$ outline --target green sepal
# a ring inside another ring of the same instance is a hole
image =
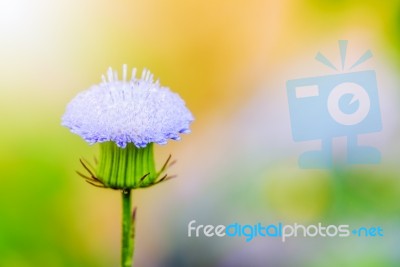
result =
[[[168,167],[173,165],[175,161],[170,162],[171,154],[167,159],[159,171],[155,171],[155,165],[153,149],[153,143],[148,144],[145,148],[138,148],[130,142],[125,148],[121,148],[112,142],[100,143],[100,160],[95,159],[93,165],[85,159],[79,159],[87,173],[77,171],[77,174],[83,178],[90,184],[97,187],[106,188],[128,190],[138,188],[146,188],[162,182],[167,181],[175,177],[174,175],[170,176],[165,173]]]
[[[138,148],[133,144],[129,142],[125,148],[120,148],[113,142],[100,143],[100,158],[96,173],[96,177],[102,182],[105,187],[116,189],[133,189],[141,187],[146,187],[154,183],[157,178],[157,173],[155,169],[155,165],[153,149],[153,143],[148,144],[145,148]]]

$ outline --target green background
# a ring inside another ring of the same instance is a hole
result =
[[[60,119],[68,102],[79,92],[100,81],[100,76],[108,67],[119,68],[123,63],[140,68],[147,67],[167,86],[181,95],[196,118],[190,135],[185,135],[180,143],[172,141],[155,149],[159,167],[170,153],[178,162],[169,172],[179,175],[177,179],[150,189],[135,191],[133,200],[138,209],[137,234],[135,260],[138,266],[372,266],[400,266],[398,250],[400,243],[399,117],[400,7],[400,1],[318,1],[314,0],[250,1],[161,1],[98,1],[0,0],[0,113],[1,117],[0,144],[0,266],[10,267],[45,266],[118,266],[120,251],[120,196],[117,191],[98,189],[86,184],[74,171],[81,169],[79,158],[84,157],[90,159],[97,154],[97,146],[90,146],[60,125]],[[313,59],[317,51],[325,52],[329,58],[339,59],[337,43],[341,39],[349,40],[349,53],[355,58],[370,48],[375,56],[366,66],[376,70],[380,89],[383,131],[374,135],[371,140],[382,152],[382,164],[374,166],[337,166],[332,171],[298,169],[296,159],[300,153],[299,146],[306,150],[309,145],[292,142],[285,92],[285,80],[325,73],[325,68]],[[240,238],[187,238],[187,223],[194,219],[200,224],[259,223],[303,223],[348,224],[355,227],[382,226],[385,237],[367,238],[299,238],[283,243],[276,239],[257,239],[249,243]]]

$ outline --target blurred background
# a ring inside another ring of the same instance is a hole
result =
[[[0,112],[2,123],[0,134],[0,267],[61,266],[119,266],[121,205],[119,192],[95,188],[85,183],[74,171],[80,169],[79,157],[91,158],[98,153],[97,146],[89,146],[79,137],[60,126],[60,119],[68,102],[79,92],[100,81],[108,66],[119,68],[126,62],[130,67],[149,68],[162,83],[181,95],[196,118],[190,135],[156,148],[157,163],[161,165],[170,152],[178,163],[168,172],[179,175],[177,179],[149,189],[134,191],[133,202],[138,208],[135,266],[166,267],[203,266],[303,266],[307,267],[342,266],[400,266],[400,170],[398,162],[400,155],[399,101],[400,39],[400,1],[350,0],[314,0],[186,1],[174,0],[98,1],[0,0]],[[377,76],[383,125],[383,131],[359,138],[382,151],[382,163],[378,165],[337,166],[332,170],[300,170],[296,160],[302,152],[319,146],[318,142],[295,143],[291,135],[286,88],[286,80],[337,73],[313,59],[319,50],[335,63],[340,62],[337,40],[349,40],[348,56],[353,61],[370,48],[375,56],[356,70],[375,69]],[[385,237],[367,238],[293,238],[284,243],[275,238],[257,238],[247,244],[243,238],[187,238],[187,225],[193,219],[199,224],[262,223],[349,224],[354,227],[382,226]]]

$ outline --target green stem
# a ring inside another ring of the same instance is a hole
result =
[[[132,215],[131,200],[131,190],[124,189],[126,190],[122,190],[122,236],[121,262],[121,267],[133,267],[134,240],[134,219]]]

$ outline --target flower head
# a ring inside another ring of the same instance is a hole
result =
[[[147,70],[143,70],[141,78],[136,78],[136,69],[132,70],[131,80],[127,81],[127,65],[123,65],[122,80],[118,80],[118,73],[109,68],[106,77],[102,75],[102,83],[93,86],[87,90],[78,94],[68,105],[65,113],[62,118],[62,124],[91,144],[112,141],[123,149],[129,143],[133,143],[137,148],[144,147],[150,143],[166,144],[168,139],[180,140],[179,134],[190,132],[189,126],[194,118],[179,95],[160,85],[159,81],[154,82],[152,74]]]

